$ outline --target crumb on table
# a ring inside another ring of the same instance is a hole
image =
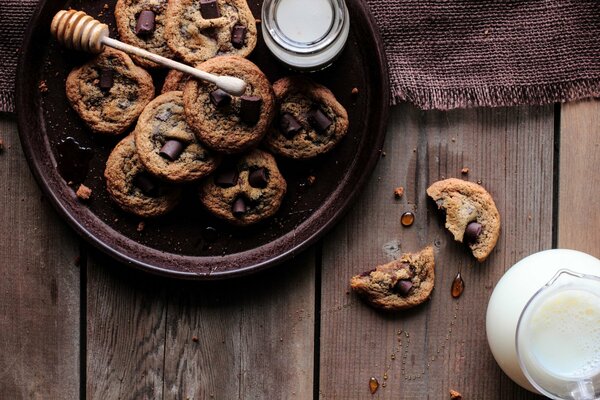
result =
[[[353,87],[351,91],[351,93],[354,97],[355,96],[359,94],[359,89],[357,87]]]
[[[83,200],[87,200],[91,197],[92,191],[90,188],[82,184],[81,184],[77,190],[76,195],[79,199]]]
[[[404,189],[401,185],[394,190],[394,195],[396,199],[401,199],[403,197],[404,193]]]
[[[462,400],[462,395],[457,391],[450,389],[450,399],[453,400]]]
[[[5,147],[4,148],[4,143],[3,139],[0,138],[0,153],[3,152]]]
[[[38,86],[39,91],[43,94],[48,92],[48,88],[47,84],[45,80],[41,80]]]
[[[307,182],[309,186],[311,186],[315,183],[316,179],[316,177],[312,175],[311,175],[307,177]]]
[[[145,228],[145,223],[146,222],[142,221],[138,223],[137,230],[138,232],[142,232]]]
[[[468,167],[464,167],[461,169],[461,173],[465,175],[469,173],[469,169]]]

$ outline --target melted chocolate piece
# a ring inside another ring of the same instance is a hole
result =
[[[237,185],[239,176],[238,172],[233,168],[229,169],[222,169],[217,172],[214,178],[214,183],[218,186],[222,188],[228,188]]]
[[[179,158],[184,149],[184,144],[177,140],[171,140],[167,141],[162,147],[159,152],[159,155],[172,161],[174,161]]]
[[[102,68],[100,72],[99,81],[99,85],[100,89],[104,90],[108,90],[113,86],[114,82],[114,73],[112,69],[106,68]]]
[[[89,168],[89,164],[94,154],[93,149],[81,146],[73,137],[68,137],[57,143],[57,168],[60,174],[65,180],[67,183],[77,185],[83,182],[87,175]]]
[[[264,168],[260,168],[256,170],[251,172],[250,173],[248,179],[249,184],[253,187],[258,188],[264,188],[266,187],[268,183],[267,170]]]
[[[260,111],[262,103],[262,98],[258,96],[254,96],[242,95],[241,100],[240,117],[242,121],[249,125],[255,125],[258,121],[260,117]]]
[[[242,25],[236,24],[233,28],[231,38],[231,42],[233,47],[237,49],[240,49],[244,45],[246,34],[246,27]]]
[[[466,243],[470,243],[471,244],[476,242],[478,238],[482,231],[482,225],[476,222],[472,222],[467,225],[467,226],[465,230],[464,237]]]
[[[244,200],[243,197],[238,197],[234,202],[232,208],[232,212],[235,217],[238,218],[242,217],[243,215],[246,211],[246,205]]]
[[[153,11],[147,10],[142,10],[138,17],[136,26],[134,31],[136,35],[140,36],[149,34],[153,32],[155,27],[155,15]]]
[[[319,109],[312,109],[308,114],[308,120],[310,124],[317,132],[322,134],[326,132],[328,128],[333,124],[332,120],[330,120],[328,116]]]
[[[302,129],[302,127],[296,118],[292,114],[288,113],[284,113],[280,119],[280,128],[284,136],[289,139],[291,138]]]
[[[222,107],[226,106],[230,104],[232,99],[230,95],[224,91],[220,89],[211,92],[210,95],[210,99],[213,104],[217,107]]]
[[[407,296],[409,292],[413,286],[413,283],[409,280],[408,280],[403,279],[398,281],[394,287],[395,291],[399,293],[402,296]]]
[[[220,14],[217,2],[216,0],[200,0],[200,8],[201,14],[204,19],[210,19],[219,18]]]
[[[159,191],[157,186],[154,181],[148,174],[144,173],[140,173],[134,178],[133,183],[138,188],[146,195],[150,197],[154,197],[158,196]]]

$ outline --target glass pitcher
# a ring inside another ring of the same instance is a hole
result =
[[[527,303],[518,320],[515,338],[517,354],[521,370],[533,387],[542,394],[553,399],[593,400],[600,399],[600,277],[579,273],[566,269],[560,269],[549,282],[536,292]]]

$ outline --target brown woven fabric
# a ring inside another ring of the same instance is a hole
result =
[[[18,57],[18,53],[24,32],[30,17],[38,0],[0,0],[0,105],[0,112],[14,112],[14,96],[15,76]]]
[[[367,0],[380,29],[388,60],[393,101],[409,101],[424,109],[446,109],[475,106],[501,106],[521,104],[544,104],[600,96],[600,0]]]
[[[501,106],[523,104],[544,104],[600,96],[600,0],[366,0],[380,28],[388,59],[393,102],[409,101],[424,109],[446,109],[475,106]],[[14,112],[14,80],[19,47],[24,30],[37,0],[0,0],[0,111]]]

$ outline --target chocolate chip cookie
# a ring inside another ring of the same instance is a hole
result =
[[[229,75],[243,79],[247,84],[246,93],[241,96],[232,96],[219,89],[213,84],[192,79],[184,86],[184,102],[187,121],[193,127],[202,143],[216,151],[229,154],[241,152],[257,144],[264,136],[274,116],[275,98],[269,81],[256,65],[247,60],[237,56],[224,56],[214,58],[198,66],[202,70],[219,75]]]
[[[410,308],[420,304],[429,299],[434,286],[435,278],[435,268],[433,248],[429,246],[419,252],[402,254],[401,258],[386,264],[378,266],[374,269],[355,276],[351,278],[351,288],[374,307],[387,310],[401,310]]]
[[[235,225],[249,225],[265,219],[276,213],[280,206],[287,189],[286,182],[280,173],[274,158],[269,154],[260,150],[254,150],[248,154],[241,157],[236,161],[224,162],[215,173],[204,182],[200,189],[200,199],[203,205],[214,215]]]
[[[278,112],[278,117],[275,123],[268,133],[265,142],[268,148],[277,154],[296,159],[307,159],[328,152],[345,136],[349,124],[347,112],[329,89],[303,77],[289,77],[278,80],[273,86],[277,100]]]
[[[182,72],[175,70],[170,70],[165,78],[161,91],[161,93],[166,93],[172,91],[183,91],[186,84],[191,77],[191,76]]]
[[[134,133],[137,150],[140,160],[148,172],[164,180],[175,182],[191,182],[206,176],[215,170],[219,161],[219,157],[214,155],[199,142],[191,128],[186,122],[183,107],[182,91],[174,91],[161,95],[148,104],[139,118]]]
[[[135,65],[127,54],[107,47],[104,51],[88,63],[74,69],[68,75],[66,83],[66,95],[71,105],[88,126],[95,132],[108,135],[118,135],[125,131],[137,118],[145,107],[154,97],[154,88],[151,76],[143,69]]]
[[[116,23],[119,35],[122,41],[168,58],[174,58],[174,53],[167,44],[164,34],[165,33],[166,13],[168,0],[118,0],[115,7],[115,15]],[[156,68],[161,66],[153,62],[132,54],[132,59],[139,65],[148,68]]]
[[[171,210],[178,202],[181,192],[178,187],[162,182],[150,175],[143,167],[138,157],[133,135],[129,135],[120,142],[116,146],[109,156],[104,174],[108,192],[113,200],[125,211],[143,217],[153,217],[165,214]]]
[[[256,45],[257,39],[257,33],[255,19],[245,0],[169,0],[167,11],[166,37],[168,45],[175,53],[189,64],[195,65],[218,55],[236,55],[244,57],[250,54]]]
[[[500,216],[492,197],[484,188],[475,183],[453,178],[433,183],[427,190],[427,194],[435,201],[439,209],[444,211],[446,218],[445,226],[453,235],[456,241],[466,243],[478,261],[483,262],[488,256],[496,245],[500,231]]]

